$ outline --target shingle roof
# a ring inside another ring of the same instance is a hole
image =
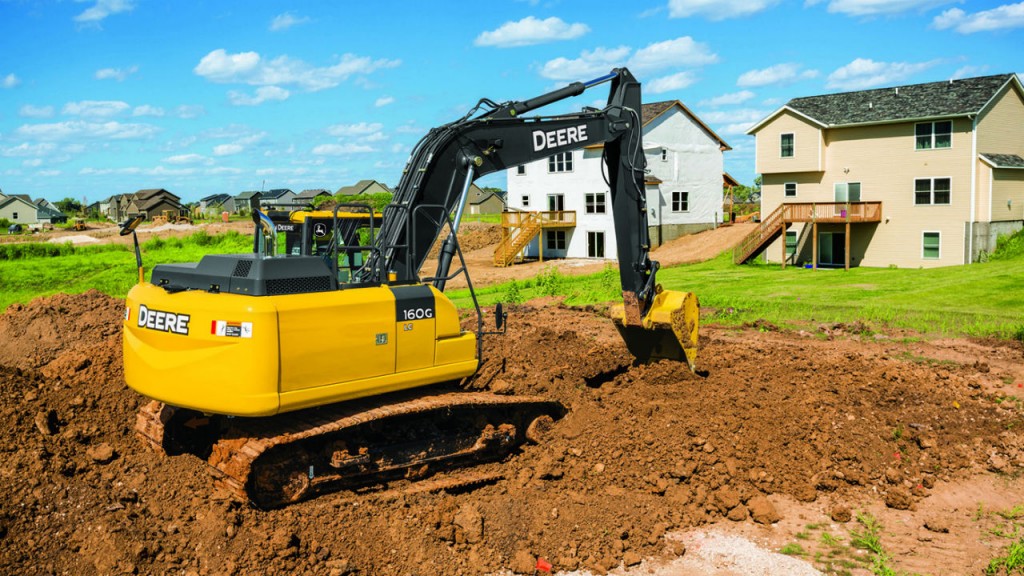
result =
[[[325,189],[306,189],[296,195],[296,199],[312,199],[320,195],[330,195],[330,192]]]
[[[996,75],[851,92],[796,98],[789,101],[785,106],[827,126],[873,123],[941,117],[962,116],[979,113],[1004,85],[1013,78],[1013,74]]]
[[[261,199],[266,200],[278,199],[288,193],[292,193],[291,189],[273,189],[261,193]]]
[[[222,203],[226,201],[230,198],[230,195],[225,193],[217,193],[200,199],[200,201],[209,204],[218,204]]]
[[[1024,168],[1024,158],[1015,154],[1003,154],[981,153],[981,156],[996,168]]]

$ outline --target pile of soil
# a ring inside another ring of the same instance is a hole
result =
[[[599,310],[567,308],[551,301],[511,309],[508,335],[486,337],[484,368],[465,386],[505,394],[538,394],[559,400],[569,409],[540,445],[528,445],[505,462],[485,465],[478,472],[500,472],[505,479],[463,493],[425,493],[401,482],[378,492],[332,494],[280,510],[260,511],[218,493],[204,464],[193,456],[162,457],[145,449],[132,430],[141,398],[123,384],[120,336],[123,302],[93,292],[75,296],[60,295],[10,307],[0,320],[0,385],[4,426],[0,433],[0,572],[60,574],[170,573],[199,574],[431,574],[533,573],[537,557],[545,557],[558,570],[586,568],[599,573],[652,556],[684,552],[665,533],[724,519],[769,524],[779,518],[771,499],[781,495],[821,504],[841,515],[850,501],[872,499],[897,509],[913,508],[941,482],[991,470],[1010,474],[1024,464],[1021,412],[1014,402],[994,402],[1019,380],[1024,350],[1020,343],[945,341],[936,346],[920,340],[871,335],[863,326],[822,326],[802,332],[708,326],[702,329],[698,375],[670,361],[635,367],[610,321]]]

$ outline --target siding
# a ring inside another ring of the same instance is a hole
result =
[[[993,171],[992,188],[992,195],[993,199],[991,221],[1024,220],[1024,169],[1003,169]]]
[[[978,118],[978,153],[1018,154],[1024,156],[1024,99],[1011,83],[997,97],[992,105]]]
[[[808,171],[820,171],[824,169],[822,130],[817,126],[788,111],[784,111],[755,134],[756,160],[755,171],[763,175],[771,173],[788,173]],[[794,133],[794,157],[781,158],[781,134]]]
[[[764,174],[762,205],[765,217],[783,201],[783,182],[798,181],[798,202],[834,202],[834,183],[861,182],[861,201],[882,201],[883,222],[876,225],[854,225],[851,229],[851,264],[867,266],[932,267],[964,264],[965,227],[970,215],[971,183],[971,121],[959,118],[953,122],[952,148],[936,150],[915,150],[914,123],[906,123],[831,129],[825,135],[825,170],[819,175],[783,173]],[[914,204],[914,182],[916,178],[947,178],[951,178],[951,200],[949,205],[919,206]],[[922,234],[927,231],[941,233],[941,254],[938,260],[926,260],[921,257]],[[766,250],[769,261],[778,261],[781,253],[780,239]],[[803,225],[795,225],[794,229],[804,236]]]

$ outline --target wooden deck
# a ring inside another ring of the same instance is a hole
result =
[[[882,221],[882,202],[833,202],[829,203],[807,202],[805,203],[783,203],[762,221],[760,226],[744,239],[734,250],[734,262],[738,264],[744,263],[759,254],[773,241],[783,235],[792,223],[803,222],[812,222],[813,254],[813,264],[816,268],[818,258],[817,225],[821,223],[837,223],[846,225],[845,268],[849,268],[850,225],[864,223],[876,223]],[[785,267],[785,252],[782,261],[782,266]]]

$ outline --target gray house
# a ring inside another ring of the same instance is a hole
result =
[[[13,223],[25,225],[29,225],[38,223],[38,212],[39,208],[28,199],[27,195],[12,195],[3,200],[0,200],[0,218],[9,220]]]
[[[236,204],[235,197],[225,193],[218,193],[203,198],[199,200],[198,209],[202,214],[211,215],[219,214],[225,211],[231,213],[236,212]]]

